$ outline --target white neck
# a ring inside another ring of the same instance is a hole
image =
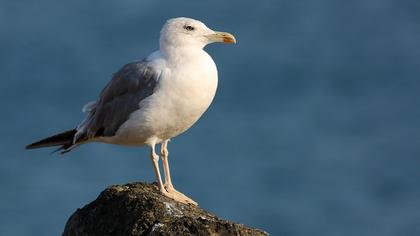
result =
[[[188,45],[183,47],[179,47],[169,46],[165,45],[163,48],[161,44],[160,50],[159,50],[165,59],[171,62],[185,61],[192,60],[196,60],[204,54],[208,54],[200,47],[195,46],[197,45]]]

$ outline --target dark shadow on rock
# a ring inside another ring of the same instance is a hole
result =
[[[257,236],[262,235],[268,235],[266,232],[248,227],[243,225],[220,219],[216,216],[205,211],[199,207],[181,204],[161,195],[156,185],[143,183],[130,183],[132,184],[110,186],[101,193],[97,199],[81,209],[79,209],[71,216],[66,224],[63,236],[92,236],[125,235],[129,236],[152,235],[253,235]]]

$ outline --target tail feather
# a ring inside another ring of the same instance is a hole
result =
[[[26,149],[33,149],[40,148],[58,146],[62,146],[57,150],[66,150],[70,148],[73,144],[74,135],[78,132],[74,129],[72,129],[46,138],[33,143],[26,146]]]

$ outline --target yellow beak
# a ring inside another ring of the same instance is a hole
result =
[[[220,32],[216,31],[212,34],[206,35],[206,36],[210,41],[215,42],[231,43],[235,44],[236,43],[236,39],[235,38],[232,34],[225,32]]]

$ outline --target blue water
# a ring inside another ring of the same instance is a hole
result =
[[[274,235],[370,235],[420,235],[420,1],[375,0],[271,1],[156,1],[114,0],[108,1],[0,0],[0,69],[1,75],[0,98],[0,156],[0,235],[57,235],[61,233],[68,218],[76,209],[93,200],[106,186],[136,181],[154,181],[147,148],[130,148],[101,144],[86,145],[64,156],[49,155],[51,150],[25,151],[24,145],[37,139],[73,127],[83,118],[81,105],[95,99],[112,74],[126,62],[143,58],[156,48],[160,27],[168,17],[189,16],[202,20],[211,28],[233,33],[237,37],[238,45],[210,45],[207,49],[219,67],[219,89],[214,103],[198,124],[170,143],[170,162],[176,187],[199,202],[202,207],[222,217],[263,229]]]

